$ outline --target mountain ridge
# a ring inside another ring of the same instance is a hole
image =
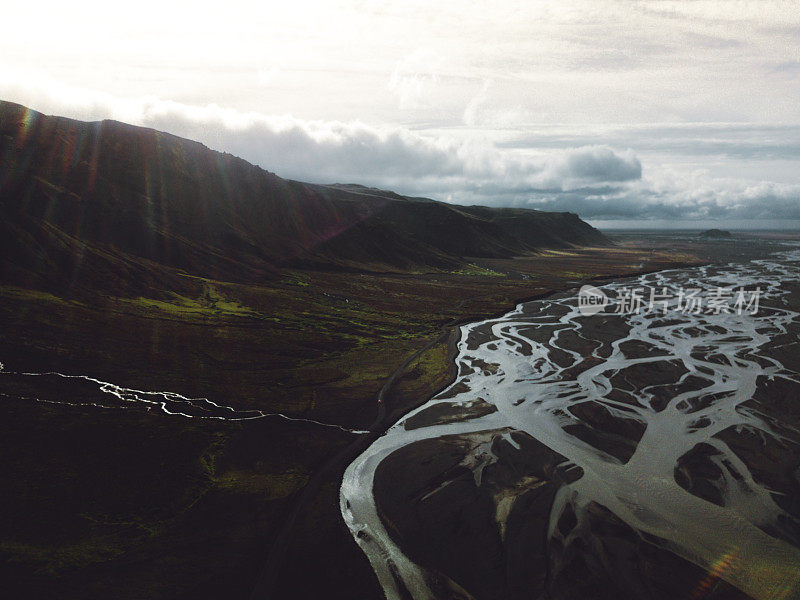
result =
[[[130,293],[153,278],[169,279],[171,270],[201,277],[247,282],[270,278],[286,268],[380,272],[459,269],[471,258],[512,257],[547,248],[608,244],[603,235],[571,213],[551,213],[529,210],[454,205],[425,198],[414,198],[357,184],[310,184],[286,179],[237,157],[172,134],[111,120],[88,122],[45,115],[15,103],[0,101],[0,214],[3,218],[0,269],[3,281],[38,287],[100,287]]]

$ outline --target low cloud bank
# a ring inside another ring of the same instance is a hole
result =
[[[217,149],[224,149],[283,176],[314,182],[353,181],[380,186],[399,183],[405,189],[420,179],[428,184],[444,181],[454,191],[475,188],[516,188],[566,190],[580,186],[641,179],[642,165],[631,150],[620,152],[605,146],[590,146],[550,152],[544,156],[527,157],[499,150],[490,144],[430,138],[404,129],[372,127],[363,123],[304,121],[291,117],[278,117],[236,113],[213,106],[197,109],[169,103],[155,103],[146,106],[139,120],[141,124],[199,140]]]
[[[197,140],[215,149],[230,152],[284,177],[320,183],[353,182],[459,203],[539,208],[546,210],[568,210],[590,219],[693,219],[697,218],[800,219],[800,186],[767,182],[755,185],[732,179],[723,180],[675,174],[656,180],[644,178],[642,163],[632,150],[599,145],[521,151],[513,148],[500,148],[486,141],[467,141],[427,136],[401,127],[377,127],[358,122],[305,121],[293,117],[245,113],[212,105],[200,107],[152,98],[125,101],[108,95],[27,85],[24,89],[4,84],[0,78],[0,96],[48,113],[87,119],[113,118]]]
[[[718,219],[723,220],[788,220],[800,222],[800,185],[788,185],[766,184],[755,186],[744,186],[734,181],[722,182],[713,190],[698,190],[676,189],[669,194],[646,186],[616,189],[603,194],[597,194],[590,190],[582,190],[575,192],[541,195],[528,201],[524,205],[545,210],[566,210],[577,213],[586,219],[609,220],[655,219],[696,220]]]

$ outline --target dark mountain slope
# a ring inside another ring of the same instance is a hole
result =
[[[130,291],[168,279],[174,268],[198,276],[237,281],[254,281],[271,276],[285,266],[376,271],[424,267],[453,268],[463,263],[463,257],[501,257],[526,253],[537,248],[607,243],[604,237],[573,214],[457,206],[354,185],[311,185],[284,179],[229,154],[212,151],[202,144],[150,129],[109,121],[89,123],[44,115],[10,102],[0,102],[0,273],[4,281],[40,286],[85,286]]]

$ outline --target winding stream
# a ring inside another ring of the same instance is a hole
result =
[[[30,395],[0,392],[0,396],[7,396],[46,404],[101,409],[131,409],[158,412],[173,416],[194,419],[211,419],[227,421],[242,421],[274,417],[288,421],[337,429],[349,433],[364,434],[368,431],[351,429],[335,424],[299,417],[294,417],[281,413],[250,409],[238,409],[217,403],[205,397],[191,398],[176,392],[141,390],[122,386],[87,375],[66,374],[54,371],[44,372],[24,372],[10,371],[0,362],[0,382],[30,389]]]
[[[501,318],[462,326],[457,361],[459,374],[452,386],[395,424],[346,469],[339,499],[343,518],[374,569],[388,599],[435,597],[427,569],[409,559],[384,526],[372,491],[376,470],[387,456],[418,441],[456,434],[475,438],[523,431],[559,454],[582,475],[560,487],[550,510],[549,544],[564,547],[582,539],[584,548],[593,548],[587,517],[588,506],[599,504],[652,543],[720,577],[756,600],[800,598],[800,546],[798,517],[786,511],[776,499],[784,492],[767,486],[725,440],[734,432],[769,443],[797,444],[800,433],[761,412],[752,400],[768,382],[779,382],[800,399],[800,374],[774,357],[779,344],[800,351],[797,334],[800,314],[788,308],[786,283],[800,281],[800,248],[748,263],[665,271],[602,287],[612,302],[600,315],[582,315],[576,293],[522,304]],[[626,289],[640,286],[645,289],[700,289],[699,296],[707,301],[719,288],[761,290],[761,305],[756,313],[680,311],[677,298],[666,299],[657,310],[614,314]],[[707,483],[705,494],[692,489],[690,482],[695,475],[687,458],[701,449],[719,476]],[[496,459],[489,444],[479,444],[480,449],[464,459],[480,486],[481,470]],[[601,413],[605,422],[624,424],[627,435],[612,436],[588,416]],[[460,419],[436,419],[434,408],[444,404],[464,407]],[[574,525],[566,532],[556,524],[567,509],[575,515]],[[477,403],[493,406],[492,412],[473,410]],[[550,563],[559,568],[558,555]]]

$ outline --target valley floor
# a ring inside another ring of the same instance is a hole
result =
[[[289,271],[258,286],[186,277],[180,290],[163,290],[140,297],[114,297],[74,289],[69,294],[4,285],[0,288],[0,397],[4,417],[0,422],[0,465],[7,497],[0,519],[0,569],[7,589],[30,598],[248,598],[256,589],[256,598],[382,598],[376,577],[342,521],[337,502],[344,467],[378,434],[452,381],[456,324],[502,314],[522,300],[574,287],[589,280],[734,258],[755,251],[746,241],[702,241],[689,235],[672,236],[617,235],[615,247],[554,251],[508,260],[477,260],[460,272],[392,273]],[[158,400],[147,391],[179,393],[190,405],[232,407],[229,417],[259,417],[241,420],[175,414],[174,405],[128,401],[133,397]],[[82,375],[127,389],[121,397],[94,381],[61,377]],[[61,373],[33,378],[20,373]]]

